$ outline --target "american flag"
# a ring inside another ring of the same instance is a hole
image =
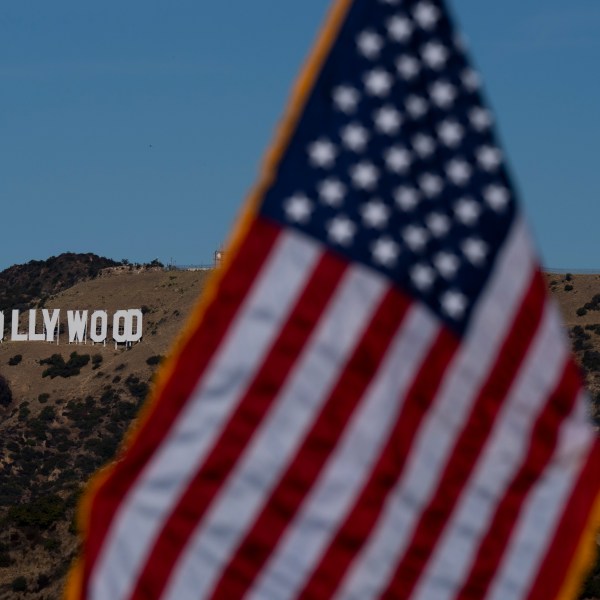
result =
[[[600,446],[586,415],[586,398],[554,305],[547,298],[544,281],[494,135],[492,115],[482,102],[479,77],[470,65],[441,0],[341,0],[336,3],[298,87],[247,213],[228,252],[228,263],[214,279],[159,386],[150,410],[122,458],[96,480],[84,506],[85,539],[82,560],[70,584],[70,597],[109,600],[151,598],[272,599],[471,598],[543,600],[572,595],[591,553],[591,533],[600,508]]]

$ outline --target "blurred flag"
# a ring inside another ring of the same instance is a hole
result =
[[[482,102],[479,80],[440,0],[339,0],[297,87],[273,151],[221,271],[216,275],[158,388],[153,404],[123,458],[96,480],[85,504],[83,558],[70,583],[70,597],[108,600],[152,598],[191,599],[388,598],[441,599],[547,599],[572,595],[592,552],[592,526],[599,507],[600,445],[586,417],[586,398],[555,308],[550,301],[493,132],[493,117]]]

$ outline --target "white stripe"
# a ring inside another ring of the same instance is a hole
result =
[[[383,278],[361,267],[354,266],[348,270],[323,315],[271,410],[262,423],[245,453],[206,516],[199,525],[177,563],[164,597],[176,600],[195,599],[206,596],[216,582],[224,565],[262,509],[265,501],[294,456],[345,366],[386,289]]]
[[[545,470],[538,484],[529,496],[516,524],[515,531],[505,552],[503,560],[491,585],[488,597],[492,600],[503,600],[507,598],[523,598],[528,596],[544,556],[548,549],[574,486],[577,482],[594,443],[596,439],[596,435],[589,423],[589,416],[584,392],[580,397],[573,415],[566,421],[561,429],[557,450],[551,462]]]
[[[395,566],[406,550],[422,510],[428,503],[437,486],[452,447],[464,424],[465,415],[469,412],[497,357],[498,348],[503,341],[534,275],[536,268],[527,230],[518,218],[500,256],[490,282],[476,306],[468,332],[440,387],[439,393],[426,416],[408,457],[405,472],[396,485],[367,543],[346,575],[337,597],[364,600],[378,596],[393,574]]]
[[[301,236],[290,231],[281,235],[227,334],[208,365],[205,376],[199,383],[169,433],[124,501],[116,515],[90,580],[90,598],[97,600],[117,600],[128,597],[162,526],[183,493],[198,467],[217,439],[275,338],[320,255],[317,246]]]
[[[548,398],[558,383],[564,369],[566,360],[570,357],[562,334],[560,320],[552,304],[545,309],[543,321],[524,362],[523,367],[495,420],[494,427],[469,480],[464,489],[460,500],[432,556],[430,563],[414,593],[415,600],[427,600],[431,598],[452,598],[458,593],[475,560],[480,541],[487,534],[489,525],[499,502],[503,497],[509,485],[527,457],[533,428],[537,419],[547,406]]]
[[[265,598],[280,599],[296,597],[340,525],[345,519],[359,493],[368,479],[384,445],[387,441],[403,404],[404,397],[436,337],[438,330],[437,319],[416,304],[410,309],[405,321],[395,336],[379,370],[366,391],[364,400],[355,410],[336,451],[332,455],[296,518],[289,526],[280,544],[248,595],[249,599],[260,600]]]

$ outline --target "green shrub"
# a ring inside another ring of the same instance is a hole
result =
[[[9,505],[14,504],[20,500],[23,491],[21,487],[12,482],[6,482],[0,484],[0,505]]]
[[[50,394],[48,393],[40,393],[38,397],[38,402],[44,404],[42,403],[46,403],[50,397]]]
[[[13,563],[9,553],[5,551],[1,551],[0,554],[0,568],[5,568],[11,566]]]
[[[47,358],[39,361],[41,365],[49,365],[47,369],[42,372],[42,377],[48,376],[52,378],[59,376],[66,378],[80,374],[80,369],[89,363],[90,357],[88,354],[80,355],[76,351],[70,354],[69,362],[65,362],[61,354],[54,354]]]
[[[8,512],[8,520],[21,527],[32,527],[38,529],[47,529],[50,525],[64,516],[65,508],[63,500],[58,496],[51,494],[34,500],[28,503],[17,505],[10,508]]]
[[[48,406],[43,408],[38,417],[39,420],[44,422],[49,423],[55,420],[56,416],[55,410],[52,406]]]
[[[148,383],[140,381],[138,377],[133,375],[129,375],[125,382],[126,385],[131,395],[135,398],[141,401],[144,400],[149,390]]]
[[[11,366],[15,366],[19,364],[22,360],[22,356],[21,354],[17,354],[15,355],[9,359],[8,364]]]
[[[19,420],[22,421],[27,420],[28,417],[30,413],[30,410],[27,402],[22,402],[19,408]]]
[[[92,368],[95,369],[99,368],[101,364],[103,361],[103,356],[100,354],[96,354],[92,356]]]
[[[586,308],[582,307],[581,307],[577,309],[576,314],[579,316],[583,316],[587,314],[587,312]]]
[[[11,404],[13,399],[12,392],[7,380],[0,374],[0,406],[7,406]]]
[[[573,290],[573,286],[569,284],[566,284],[564,287],[564,291],[568,292]]]
[[[113,437],[104,437],[102,438],[93,438],[89,439],[85,442],[84,447],[95,454],[103,463],[114,456],[118,447],[119,441]]]
[[[56,538],[47,538],[45,539],[44,539],[42,544],[45,549],[51,552],[57,550],[60,546],[60,541]]]
[[[600,352],[592,350],[586,350],[583,355],[582,360],[582,364],[586,370],[591,371],[596,371],[600,370]]]
[[[43,589],[47,587],[51,582],[51,577],[45,574],[39,574],[37,580],[37,587],[38,591]]]
[[[24,576],[19,576],[12,581],[11,586],[12,591],[17,592],[22,592],[27,591],[27,582]]]
[[[153,366],[158,364],[163,360],[163,356],[159,355],[154,355],[147,358],[146,362],[149,366]]]

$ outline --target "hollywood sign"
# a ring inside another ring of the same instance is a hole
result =
[[[25,330],[21,330],[20,321],[20,310],[13,309],[10,333],[10,341],[42,341],[58,343],[60,332],[60,321],[61,309],[30,309],[28,317],[28,326]],[[67,310],[68,339],[69,343],[85,343],[88,339],[95,343],[105,343],[108,338],[109,314],[104,310],[94,310],[90,315],[88,310]],[[142,337],[142,325],[143,315],[141,309],[116,310],[112,316],[112,338],[116,344],[130,344],[140,341]],[[4,340],[4,328],[5,320],[4,313],[0,310],[0,341]]]

